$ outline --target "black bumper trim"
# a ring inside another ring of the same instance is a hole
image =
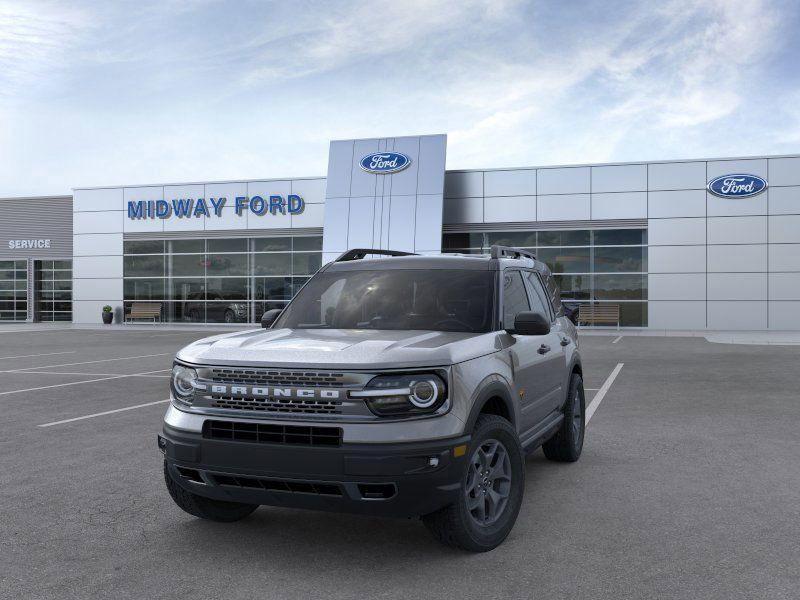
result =
[[[185,489],[205,497],[238,502],[386,516],[409,517],[427,514],[454,502],[459,490],[466,460],[465,456],[454,457],[452,448],[469,442],[469,435],[442,441],[381,444],[344,444],[338,447],[308,447],[209,439],[197,434],[181,431],[165,426],[158,445],[164,453],[170,476]]]

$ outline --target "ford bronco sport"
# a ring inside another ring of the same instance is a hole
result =
[[[192,343],[177,353],[171,379],[171,402],[158,443],[165,456],[164,475],[169,493],[180,508],[194,516],[219,521],[237,521],[262,504],[402,517],[418,517],[441,542],[471,551],[487,551],[499,545],[511,531],[521,506],[525,476],[525,454],[542,446],[547,459],[571,463],[580,457],[584,436],[584,394],[576,328],[565,314],[550,270],[527,251],[494,245],[490,255],[421,256],[386,250],[351,250],[320,269],[285,308],[265,312],[260,329],[215,336]]]

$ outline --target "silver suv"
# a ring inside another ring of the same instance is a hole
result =
[[[440,541],[470,551],[488,551],[503,542],[515,523],[524,493],[525,455],[541,446],[550,460],[569,462],[579,459],[584,439],[584,394],[576,328],[559,301],[559,291],[548,268],[527,251],[494,245],[490,255],[420,256],[385,250],[350,250],[318,271],[284,309],[265,312],[260,329],[203,338],[178,352],[172,373],[171,402],[158,443],[165,455],[164,473],[168,490],[179,507],[194,516],[219,521],[236,521],[249,515],[261,504],[401,517],[419,517]]]

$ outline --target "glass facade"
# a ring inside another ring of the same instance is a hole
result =
[[[72,321],[72,260],[36,260],[35,264],[36,284],[36,311],[37,319],[42,322],[65,321]]]
[[[25,321],[27,317],[27,260],[0,260],[0,321]]]
[[[265,310],[283,307],[297,291],[322,265],[322,236],[296,236],[289,237],[125,241],[123,262],[125,311],[127,316],[134,302],[154,302],[161,306],[162,322],[258,322]]]
[[[443,235],[443,252],[488,253],[491,245],[497,244],[530,249],[550,267],[560,288],[563,301],[579,304],[611,303],[619,305],[621,326],[647,327],[647,229],[600,229],[594,230],[558,230],[449,233]]]

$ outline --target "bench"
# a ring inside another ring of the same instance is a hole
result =
[[[130,309],[126,315],[125,322],[142,319],[152,320],[154,322],[161,321],[161,303],[145,302],[136,302],[132,304]]]
[[[617,304],[580,304],[578,311],[578,324],[584,323],[589,325],[604,324],[616,324],[618,330],[620,326],[620,306]]]

